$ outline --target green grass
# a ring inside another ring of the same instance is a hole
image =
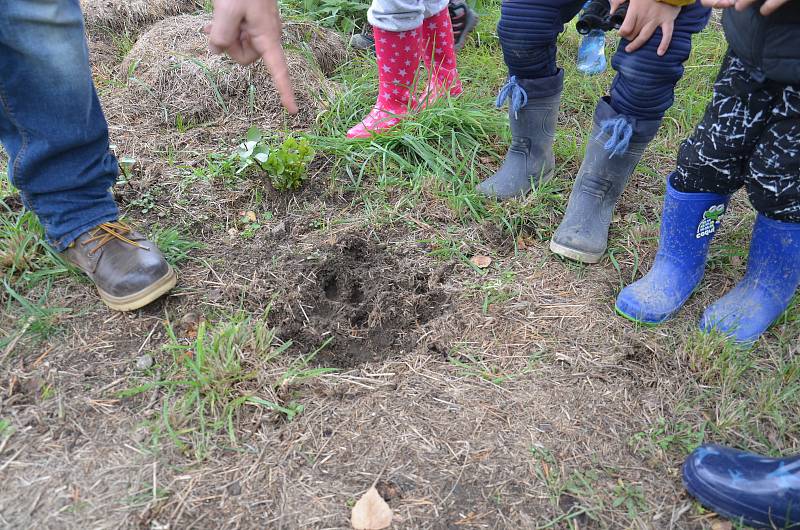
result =
[[[43,230],[36,216],[27,211],[13,212],[6,207],[4,203],[0,203],[0,299],[3,313],[15,315],[13,327],[5,331],[0,339],[0,351],[8,347],[8,353],[24,336],[34,343],[48,338],[57,332],[63,315],[71,311],[65,308],[51,306],[48,301],[53,282],[69,272],[69,268],[45,242]]]
[[[171,265],[175,266],[189,259],[192,251],[205,248],[205,244],[184,238],[184,237],[177,228],[164,228],[156,226],[151,228],[150,239],[155,242],[164,255],[167,262]]]
[[[4,203],[0,203],[0,300],[3,304],[2,311],[10,315],[16,315],[14,328],[6,331],[0,341],[0,349],[17,342],[24,336],[34,343],[47,339],[59,331],[59,325],[65,314],[70,313],[71,309],[50,305],[49,296],[54,282],[71,273],[76,281],[85,281],[82,273],[62,260],[46,242],[43,229],[37,217],[30,211],[12,211]],[[152,229],[151,237],[161,248],[169,264],[176,265],[189,258],[191,251],[204,247],[201,243],[185,239],[176,228],[162,228],[157,226]],[[14,192],[6,183],[5,196],[11,196]],[[0,182],[8,182],[4,178]]]
[[[785,440],[800,436],[800,426],[796,419],[798,405],[800,401],[800,357],[789,354],[789,348],[778,348],[771,350],[746,348],[732,344],[721,337],[696,332],[687,342],[686,347],[690,363],[699,380],[698,392],[691,404],[692,408],[707,411],[710,418],[706,425],[712,438],[739,446],[774,454],[781,452],[775,446],[774,440]],[[793,341],[797,336],[797,328],[794,328]]]
[[[152,372],[152,380],[120,392],[119,397],[127,398],[153,392],[163,393],[160,418],[150,425],[156,444],[160,438],[167,438],[182,450],[200,460],[205,459],[221,442],[219,434],[226,433],[229,446],[237,446],[236,420],[250,408],[274,413],[290,422],[305,407],[294,399],[294,388],[302,382],[330,373],[333,369],[312,367],[310,363],[317,352],[295,360],[282,368],[274,361],[283,356],[291,342],[280,343],[272,330],[262,321],[239,315],[212,325],[201,322],[196,331],[196,336],[188,342],[177,335],[172,325],[168,323],[166,329],[170,339]]]

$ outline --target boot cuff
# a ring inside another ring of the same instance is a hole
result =
[[[563,69],[559,69],[558,73],[550,77],[531,79],[520,79],[515,76],[511,76],[506,84],[501,88],[496,101],[496,105],[499,109],[507,99],[509,100],[510,110],[516,112],[526,106],[529,99],[542,99],[560,95],[563,87],[563,79],[564,73]]]
[[[594,124],[606,132],[615,133],[619,140],[610,148],[617,154],[622,154],[627,148],[628,143],[648,143],[655,137],[662,119],[645,120],[617,113],[610,104],[609,97],[605,95],[597,104],[594,115]],[[614,150],[620,142],[623,144],[621,149]]]
[[[693,200],[700,201],[714,201],[723,202],[727,204],[730,198],[730,195],[723,195],[711,192],[685,192],[677,189],[673,186],[672,179],[674,172],[668,175],[666,181],[666,186],[667,194],[677,199],[684,201],[689,201]]]

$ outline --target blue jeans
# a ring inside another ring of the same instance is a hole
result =
[[[626,40],[622,39],[611,64],[618,73],[612,84],[608,102],[616,113],[643,121],[659,121],[674,101],[674,87],[683,74],[683,64],[690,56],[692,35],[705,28],[710,16],[710,9],[703,7],[699,2],[682,8],[675,22],[674,32],[668,52],[661,58],[656,53],[662,34],[659,28],[644,46],[632,53],[625,52]],[[578,14],[586,0],[503,0],[501,7],[501,18],[498,25],[498,33],[509,75],[522,79],[542,79],[542,87],[550,87],[550,92],[556,92],[562,88],[556,77],[560,73],[556,63],[556,39],[563,30],[565,24]],[[548,97],[554,93],[537,93],[537,97]],[[641,132],[646,135],[653,131]]]
[[[118,211],[110,191],[116,179],[118,167],[115,157],[110,153],[107,125],[92,81],[83,21],[78,0],[0,0],[0,139],[9,157],[8,170],[10,180],[20,191],[25,206],[37,214],[45,230],[48,242],[58,251],[65,249],[77,237],[100,223],[117,219]]]

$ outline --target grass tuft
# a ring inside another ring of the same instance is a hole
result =
[[[168,342],[164,347],[166,358],[155,371],[153,380],[122,391],[120,397],[131,397],[150,392],[163,393],[161,416],[151,426],[155,438],[166,437],[186,453],[193,453],[198,460],[206,459],[218,442],[218,434],[225,432],[231,445],[237,446],[237,418],[249,409],[257,410],[259,414],[270,412],[288,421],[303,411],[304,406],[291,398],[290,390],[301,382],[330,373],[333,369],[308,367],[315,353],[298,359],[287,369],[281,369],[272,363],[290,347],[290,342],[280,343],[272,330],[261,320],[253,320],[240,315],[230,320],[211,325],[200,322],[192,339],[180,338],[171,324],[167,323]]]

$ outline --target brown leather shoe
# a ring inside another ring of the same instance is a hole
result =
[[[177,276],[154,243],[150,241],[123,222],[116,221],[104,223],[83,234],[61,254],[66,260],[80,268],[95,284],[103,301],[111,308],[120,311],[129,311],[145,306],[168,292],[176,283]]]

